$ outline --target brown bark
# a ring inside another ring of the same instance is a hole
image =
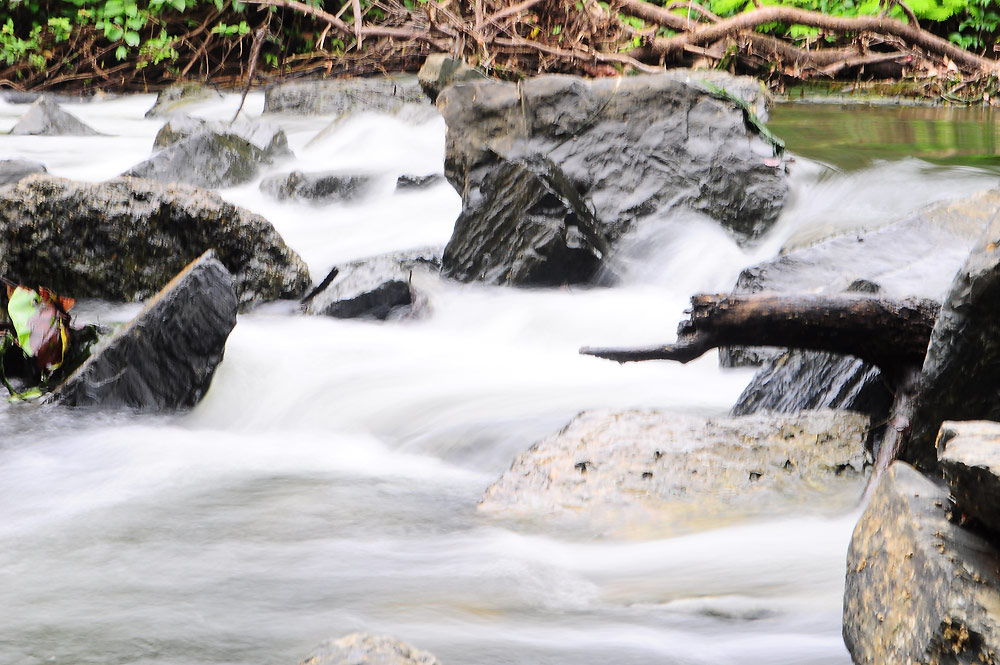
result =
[[[643,349],[583,348],[580,352],[622,362],[656,359],[667,359],[687,363],[715,347],[732,345],[773,346],[825,351],[855,356],[879,366],[888,375],[895,377],[921,365],[940,305],[934,301],[917,299],[895,300],[860,294],[829,296],[811,295],[721,294],[693,296],[689,319],[679,325],[677,343]]]

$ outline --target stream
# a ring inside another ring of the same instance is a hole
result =
[[[656,363],[617,364],[576,354],[581,345],[642,345],[670,341],[692,293],[729,291],[741,269],[790,247],[843,230],[884,224],[928,203],[965,196],[997,184],[1000,165],[997,117],[989,111],[777,105],[770,126],[794,152],[791,199],[776,227],[754,247],[740,248],[719,226],[680,218],[664,220],[663,232],[631,244],[615,259],[624,282],[614,288],[521,289],[462,285],[425,277],[431,313],[413,320],[382,323],[296,315],[292,303],[271,303],[239,318],[209,392],[194,410],[178,415],[76,414],[11,405],[0,406],[0,665],[296,665],[321,641],[358,630],[392,635],[435,654],[444,665],[673,665],[849,665],[841,634],[841,606],[846,550],[858,513],[826,516],[804,505],[801,516],[746,522],[655,540],[547,529],[543,523],[498,523],[476,513],[477,500],[519,453],[587,408],[653,407],[703,416],[726,414],[752,375],[751,369],[722,370],[714,353],[687,365]],[[260,173],[341,169],[378,175],[376,191],[360,202],[319,207],[270,200],[253,183],[220,191],[223,198],[264,215],[307,263],[316,282],[338,262],[447,242],[461,205],[447,182],[419,191],[394,192],[395,177],[443,172],[444,121],[359,113],[327,129],[330,117],[267,116],[284,128],[295,156]],[[0,134],[0,157],[38,160],[54,175],[95,182],[114,176],[147,157],[162,120],[143,118],[155,96],[138,95],[64,106],[106,137],[21,137]],[[887,284],[888,289],[938,297],[951,276],[929,263],[925,284]],[[84,301],[79,311],[106,324],[129,319],[139,308]],[[201,118],[229,119],[240,102],[235,94],[196,106]],[[0,100],[0,133],[10,129],[28,106]],[[261,115],[264,95],[252,93],[243,113]]]

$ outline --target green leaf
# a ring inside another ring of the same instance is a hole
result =
[[[19,285],[10,295],[8,305],[8,313],[15,330],[17,345],[26,351],[29,347],[29,343],[31,331],[30,322],[35,313],[40,301],[39,294],[35,291]]]
[[[132,31],[128,31],[124,33],[124,40],[129,46],[136,47],[140,44],[140,35],[136,32]]]
[[[118,26],[110,25],[105,25],[105,34],[108,39],[113,42],[120,40],[124,34],[124,30]]]
[[[120,61],[125,59],[127,55],[127,49],[125,45],[120,45],[115,52],[116,58]]]

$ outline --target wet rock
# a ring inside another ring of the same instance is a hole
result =
[[[309,201],[315,203],[325,203],[356,200],[366,195],[372,188],[376,178],[368,175],[349,174],[340,172],[308,173],[294,171],[287,174],[274,175],[263,179],[259,186],[260,191],[279,200],[293,199]]]
[[[424,92],[432,102],[436,101],[438,94],[447,86],[455,83],[472,80],[480,80],[488,78],[485,73],[478,69],[467,65],[463,60],[440,53],[428,55],[418,73],[418,81]]]
[[[889,663],[923,663],[929,665],[952,665],[958,663],[994,663],[1000,650],[1000,633],[996,619],[1000,603],[1000,560],[994,547],[976,534],[955,524],[949,517],[951,509],[948,491],[899,461],[884,474],[854,532],[848,554],[844,606],[843,635],[848,649],[856,665],[883,665]]]
[[[184,112],[192,105],[198,102],[220,98],[221,94],[203,84],[195,82],[186,82],[172,85],[160,91],[154,104],[145,114],[145,118],[161,117]]]
[[[411,175],[402,175],[397,178],[395,189],[398,191],[408,191],[426,189],[435,185],[444,180],[443,174],[430,174],[421,176]]]
[[[397,114],[409,105],[430,106],[414,77],[388,78],[373,77],[369,78],[348,78],[344,79],[288,82],[266,89],[264,113],[278,112],[305,115],[331,115],[338,116],[357,111],[371,111]]]
[[[101,134],[61,108],[55,101],[43,96],[33,103],[25,114],[11,130],[10,135],[31,135],[54,136],[72,135],[79,136],[95,136]]]
[[[535,445],[516,459],[510,469],[486,491],[479,509],[500,517],[587,520],[587,525],[616,532],[645,532],[652,535],[716,526],[727,520],[802,511],[805,506],[836,511],[855,505],[864,488],[868,458],[865,447],[868,419],[858,414],[817,410],[786,416],[763,414],[733,418],[699,418],[652,411],[584,412],[559,433]]]
[[[234,186],[254,179],[261,164],[269,164],[273,161],[267,153],[240,136],[230,133],[220,134],[212,132],[204,132],[181,140],[128,170],[122,175],[174,183],[182,183],[209,189]]]
[[[412,283],[414,271],[433,273],[439,271],[441,252],[435,248],[393,253],[349,263],[335,267],[321,285],[305,298],[306,313],[331,316],[338,318],[371,318],[382,320],[389,318],[399,318],[417,313],[427,299]]]
[[[0,161],[0,187],[6,185],[15,183],[27,176],[36,173],[46,173],[47,170],[43,163],[28,160],[14,159],[5,159]]]
[[[276,125],[262,120],[248,120],[241,117],[234,122],[210,121],[189,116],[178,116],[168,121],[159,131],[154,140],[154,148],[163,149],[195,135],[207,132],[218,134],[233,134],[243,139],[273,159],[292,156],[284,131]]]
[[[502,161],[494,166],[481,185],[479,196],[466,201],[443,256],[442,267],[446,276],[462,281],[476,280],[491,284],[546,286],[588,282],[595,276],[608,249],[599,224],[582,198],[558,167],[549,162],[535,159],[529,161]]]
[[[392,637],[362,633],[354,633],[337,639],[328,640],[317,647],[300,665],[440,665],[439,661],[430,653],[415,648]]]
[[[771,166],[774,148],[751,128],[739,103],[715,96],[699,80],[700,73],[681,70],[658,75],[588,80],[562,75],[541,76],[515,84],[490,81],[472,81],[446,88],[438,98],[437,104],[447,123],[445,175],[463,198],[463,210],[478,206],[490,174],[510,162],[543,157],[556,165],[579,191],[601,226],[601,235],[610,245],[640,224],[655,224],[680,205],[708,215],[721,222],[741,238],[755,238],[776,220],[787,191],[784,169]],[[735,84],[741,79],[725,78]]]
[[[745,415],[762,411],[782,413],[794,413],[801,410],[825,408],[850,410],[866,414],[876,422],[887,415],[892,404],[893,396],[877,368],[856,358],[829,353],[793,350],[785,352],[758,372],[741,395],[732,410],[732,415]]]
[[[943,304],[932,334],[920,376],[910,438],[899,457],[922,469],[932,469],[937,463],[935,441],[942,422],[946,420],[1000,420],[1000,374],[995,370],[1000,364],[1000,227],[1000,218],[993,217],[955,277],[948,295]],[[1000,192],[994,193],[1000,201]]]
[[[213,193],[183,185],[170,185],[134,178],[121,178],[99,183],[85,183],[44,175],[32,175],[0,191],[0,274],[14,275],[27,284],[45,284],[57,292],[78,298],[93,297],[116,301],[140,301],[153,295],[190,261],[213,247],[219,259],[233,275],[239,303],[244,307],[256,301],[302,297],[311,282],[306,265],[285,243],[266,219],[226,202]]]
[[[1000,423],[985,421],[960,422],[946,421],[940,429],[937,446],[940,451],[939,463],[941,470],[962,513],[973,517],[995,533],[1000,533]]]
[[[51,395],[50,400],[66,406],[147,411],[165,411],[194,407],[208,390],[217,365],[222,360],[227,339],[236,322],[237,304],[232,277],[210,251],[187,266],[148,303],[140,314],[99,348],[62,384]]]

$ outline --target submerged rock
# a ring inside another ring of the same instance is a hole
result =
[[[488,78],[484,72],[468,65],[461,59],[451,57],[442,53],[436,53],[427,56],[418,74],[418,81],[423,91],[433,103],[445,87],[454,83],[472,80],[480,80]]]
[[[996,370],[1000,363],[1000,234],[1000,218],[993,217],[955,277],[948,295],[943,304],[932,334],[920,376],[910,438],[901,452],[900,458],[924,469],[932,469],[936,464],[935,438],[944,420],[1000,420],[1000,374]],[[1000,190],[993,193],[1000,202]]]
[[[595,275],[608,248],[598,221],[560,169],[549,162],[537,159],[530,161],[500,161],[481,183],[480,196],[466,201],[444,253],[442,265],[445,275],[461,281],[476,280],[491,284],[550,286],[590,281]]]
[[[232,277],[210,251],[190,264],[155,296],[137,317],[99,348],[51,394],[50,400],[66,406],[147,411],[163,411],[192,407],[200,401],[208,389],[217,366],[223,357],[226,341],[236,322],[237,304]]]
[[[330,80],[296,81],[281,84],[268,88],[265,92],[264,113],[279,112],[306,115],[341,115],[357,111],[370,111],[392,113],[400,112],[408,105],[430,106],[414,77],[388,78],[373,77],[369,78],[350,78]]]
[[[240,136],[230,133],[203,132],[180,140],[143,162],[131,168],[121,175],[155,180],[171,183],[182,183],[209,189],[234,186],[252,180],[256,175],[261,164],[269,164],[273,161],[269,154]]]
[[[78,298],[93,297],[116,301],[140,301],[153,295],[190,261],[214,247],[218,258],[233,275],[239,304],[245,306],[257,301],[302,297],[311,282],[306,266],[264,218],[224,201],[216,194],[184,185],[170,185],[134,178],[121,178],[99,183],[85,183],[44,175],[31,175],[13,186],[0,189],[0,274],[15,275],[26,284],[45,284],[57,292]]]
[[[26,176],[36,173],[46,173],[47,170],[43,163],[28,160],[14,159],[5,159],[0,161],[0,187],[18,182]]]
[[[440,665],[439,661],[430,653],[415,648],[393,637],[363,633],[354,633],[340,638],[328,640],[317,647],[300,665]]]
[[[11,130],[10,135],[31,135],[54,136],[72,135],[81,136],[96,136],[101,134],[61,108],[55,101],[43,96],[33,103],[25,114]]]
[[[264,178],[259,185],[260,191],[279,200],[304,200],[316,203],[325,203],[356,200],[366,195],[373,187],[375,180],[373,176],[338,172],[308,173],[294,171],[287,174],[280,174]]]
[[[154,148],[161,149],[169,147],[183,140],[205,132],[222,135],[233,134],[243,139],[273,159],[292,156],[284,131],[278,126],[266,121],[258,120],[248,120],[241,117],[234,122],[210,121],[189,116],[178,116],[168,121],[159,131],[154,140]]]
[[[827,411],[804,412],[788,416],[758,414],[736,418],[700,418],[649,411],[584,412],[560,432],[534,446],[516,459],[510,469],[486,491],[479,509],[501,517],[581,519],[598,528],[655,535],[717,525],[725,520],[801,511],[805,506],[834,511],[854,506],[863,491],[869,458],[865,447],[868,419],[857,414]]]
[[[405,191],[425,189],[435,185],[444,180],[443,174],[432,174],[420,176],[403,174],[399,176],[396,182],[395,189],[398,191]]]
[[[1000,534],[1000,423],[983,421],[959,422],[946,421],[941,428],[937,445],[940,451],[939,462],[941,470],[962,513],[973,517],[996,534]]]
[[[220,93],[198,82],[186,82],[172,85],[160,91],[153,106],[145,114],[146,118],[160,117],[183,112],[192,104],[221,97]]]
[[[319,286],[303,300],[307,314],[331,316],[337,318],[371,318],[382,320],[389,318],[399,318],[416,313],[427,300],[412,284],[413,271],[436,272],[440,267],[440,250],[426,249],[392,253],[349,263],[335,267]]]
[[[658,75],[588,80],[562,75],[541,76],[515,84],[492,81],[471,81],[445,88],[437,102],[447,124],[445,175],[463,198],[463,216],[483,203],[485,186],[496,171],[526,158],[551,160],[574,185],[599,222],[603,243],[612,244],[639,224],[654,224],[680,205],[706,214],[723,223],[740,238],[754,238],[775,222],[787,192],[784,168],[774,168],[773,146],[751,129],[741,104],[713,93],[700,80],[700,72],[673,71]],[[471,244],[460,252],[466,254],[487,251]],[[458,224],[455,238],[470,237]],[[726,77],[735,86],[741,79]],[[714,76],[716,86],[724,80]]]
[[[855,665],[884,665],[890,663],[924,663],[928,665],[952,665],[958,663],[994,663],[1000,650],[1000,631],[996,619],[1000,601],[1000,557],[994,547],[979,535],[954,523],[948,492],[904,463],[896,462],[884,473],[854,531],[847,558],[847,573],[844,599],[843,636]]]

